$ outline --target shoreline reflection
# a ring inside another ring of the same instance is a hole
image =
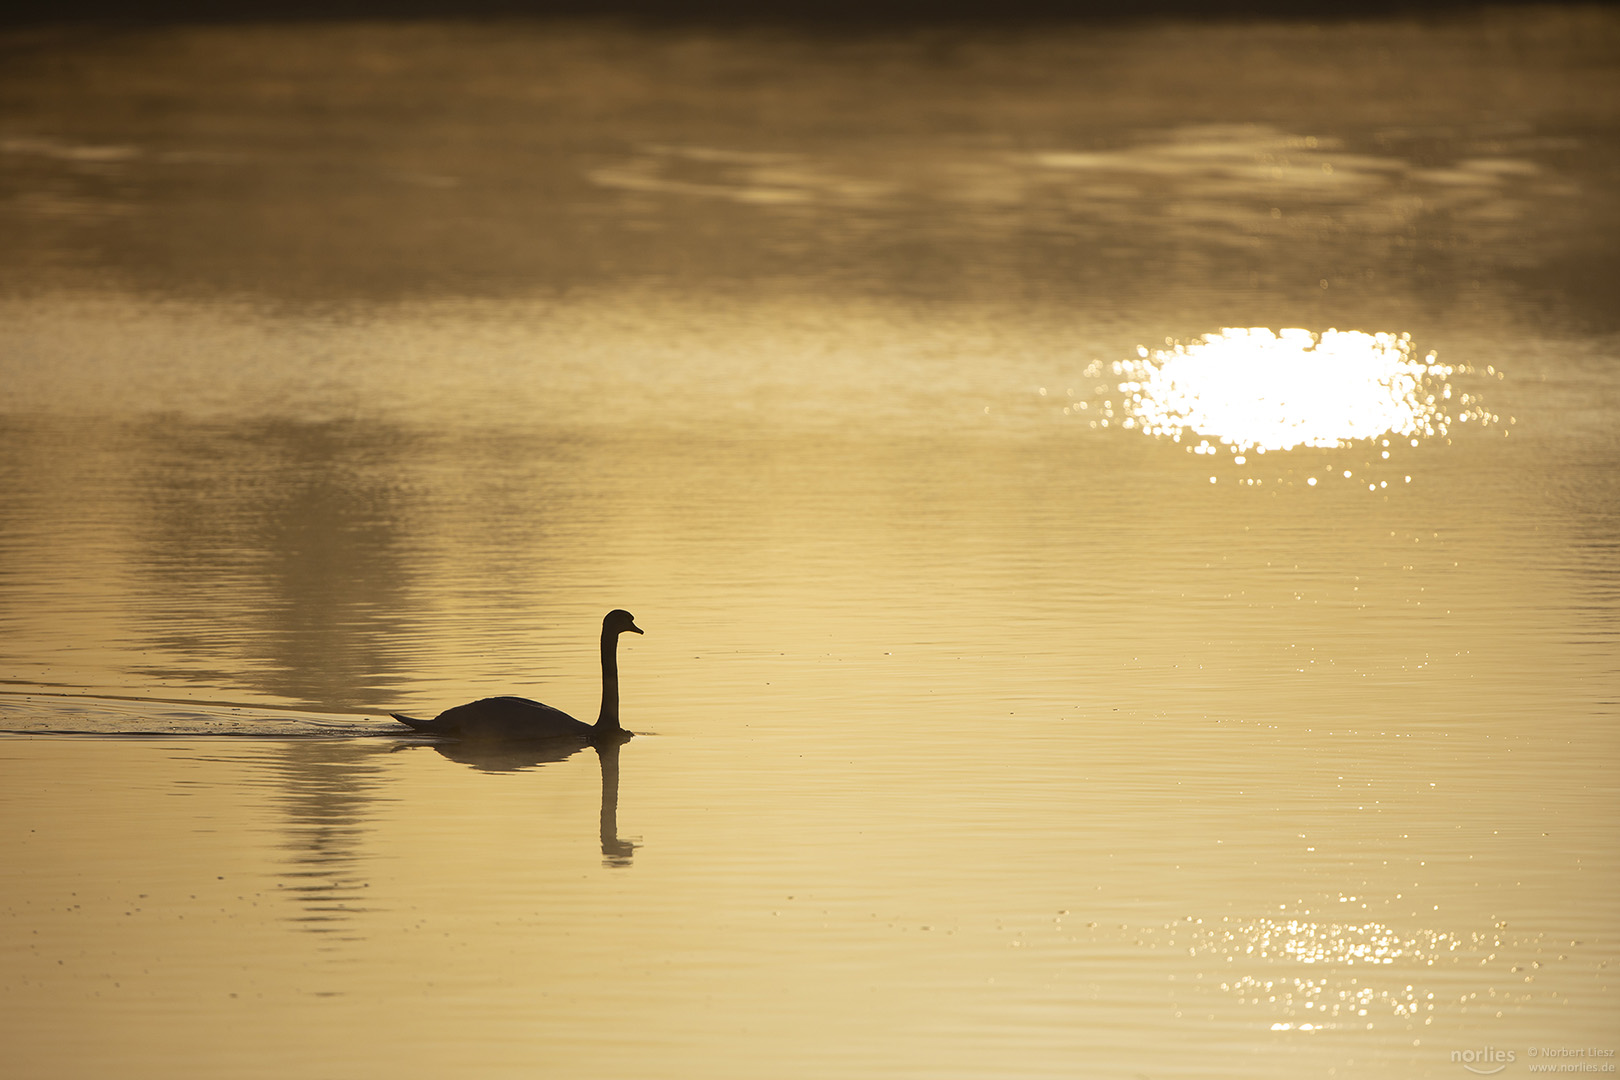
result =
[[[369,812],[377,801],[382,768],[375,760],[378,749],[348,740],[302,739],[290,741],[271,769],[284,822],[279,830],[289,869],[282,873],[289,881],[284,890],[302,910],[288,918],[306,932],[328,935],[347,928],[353,917],[372,910],[360,903],[369,887],[361,868],[370,858],[363,841],[376,828]]]

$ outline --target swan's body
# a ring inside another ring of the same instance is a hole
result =
[[[624,632],[643,633],[628,612],[617,608],[604,618],[601,639],[603,682],[602,706],[596,724],[588,724],[544,703],[513,696],[486,698],[446,710],[430,721],[391,713],[395,719],[420,732],[483,741],[506,741],[574,738],[596,742],[620,740],[629,736],[620,725],[616,651],[618,636]]]

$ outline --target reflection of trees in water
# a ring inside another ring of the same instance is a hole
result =
[[[148,645],[160,660],[143,673],[167,680],[246,688],[327,708],[364,703],[399,665],[398,623],[405,599],[394,460],[402,435],[385,427],[272,421],[227,425],[168,422],[148,428],[135,465],[140,497],[151,525],[134,563],[144,576],[141,617]],[[292,740],[270,766],[291,865],[286,886],[301,909],[296,919],[314,932],[332,932],[363,908],[362,849],[379,768],[369,760],[378,750],[352,740]]]
[[[145,672],[161,678],[252,686],[280,697],[328,707],[360,704],[375,697],[386,676],[399,669],[396,644],[406,576],[399,547],[397,480],[387,467],[403,436],[372,426],[269,421],[242,427],[164,425],[153,432],[144,491],[154,525],[140,567],[151,579],[145,602],[151,641],[171,663]]]
[[[308,739],[288,742],[281,757],[268,765],[279,790],[276,800],[284,816],[282,849],[288,853],[287,888],[302,911],[291,918],[312,933],[335,933],[357,914],[365,912],[370,890],[362,874],[364,836],[371,830],[366,813],[374,798],[381,767],[370,760],[386,748],[346,739]]]

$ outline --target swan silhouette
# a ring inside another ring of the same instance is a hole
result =
[[[643,633],[629,612],[616,608],[604,617],[601,635],[601,661],[603,678],[602,705],[595,725],[584,723],[555,708],[529,699],[511,696],[487,698],[448,709],[429,721],[392,713],[393,718],[421,733],[454,736],[471,740],[498,740],[505,741],[579,738],[597,744],[622,741],[632,736],[620,726],[617,651],[618,636],[624,632]]]

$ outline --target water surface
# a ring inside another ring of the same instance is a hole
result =
[[[532,23],[305,24],[15,37],[0,81],[0,711],[1,1059],[15,1076],[375,1076],[1462,1076],[1480,1053],[1614,1048],[1617,576],[1620,372],[1612,306],[1619,23],[1602,10],[1542,9],[1424,22],[1151,26],[845,37]],[[625,747],[483,750],[399,734],[388,717],[516,691],[591,718],[600,615],[621,605],[649,632],[623,644]]]

